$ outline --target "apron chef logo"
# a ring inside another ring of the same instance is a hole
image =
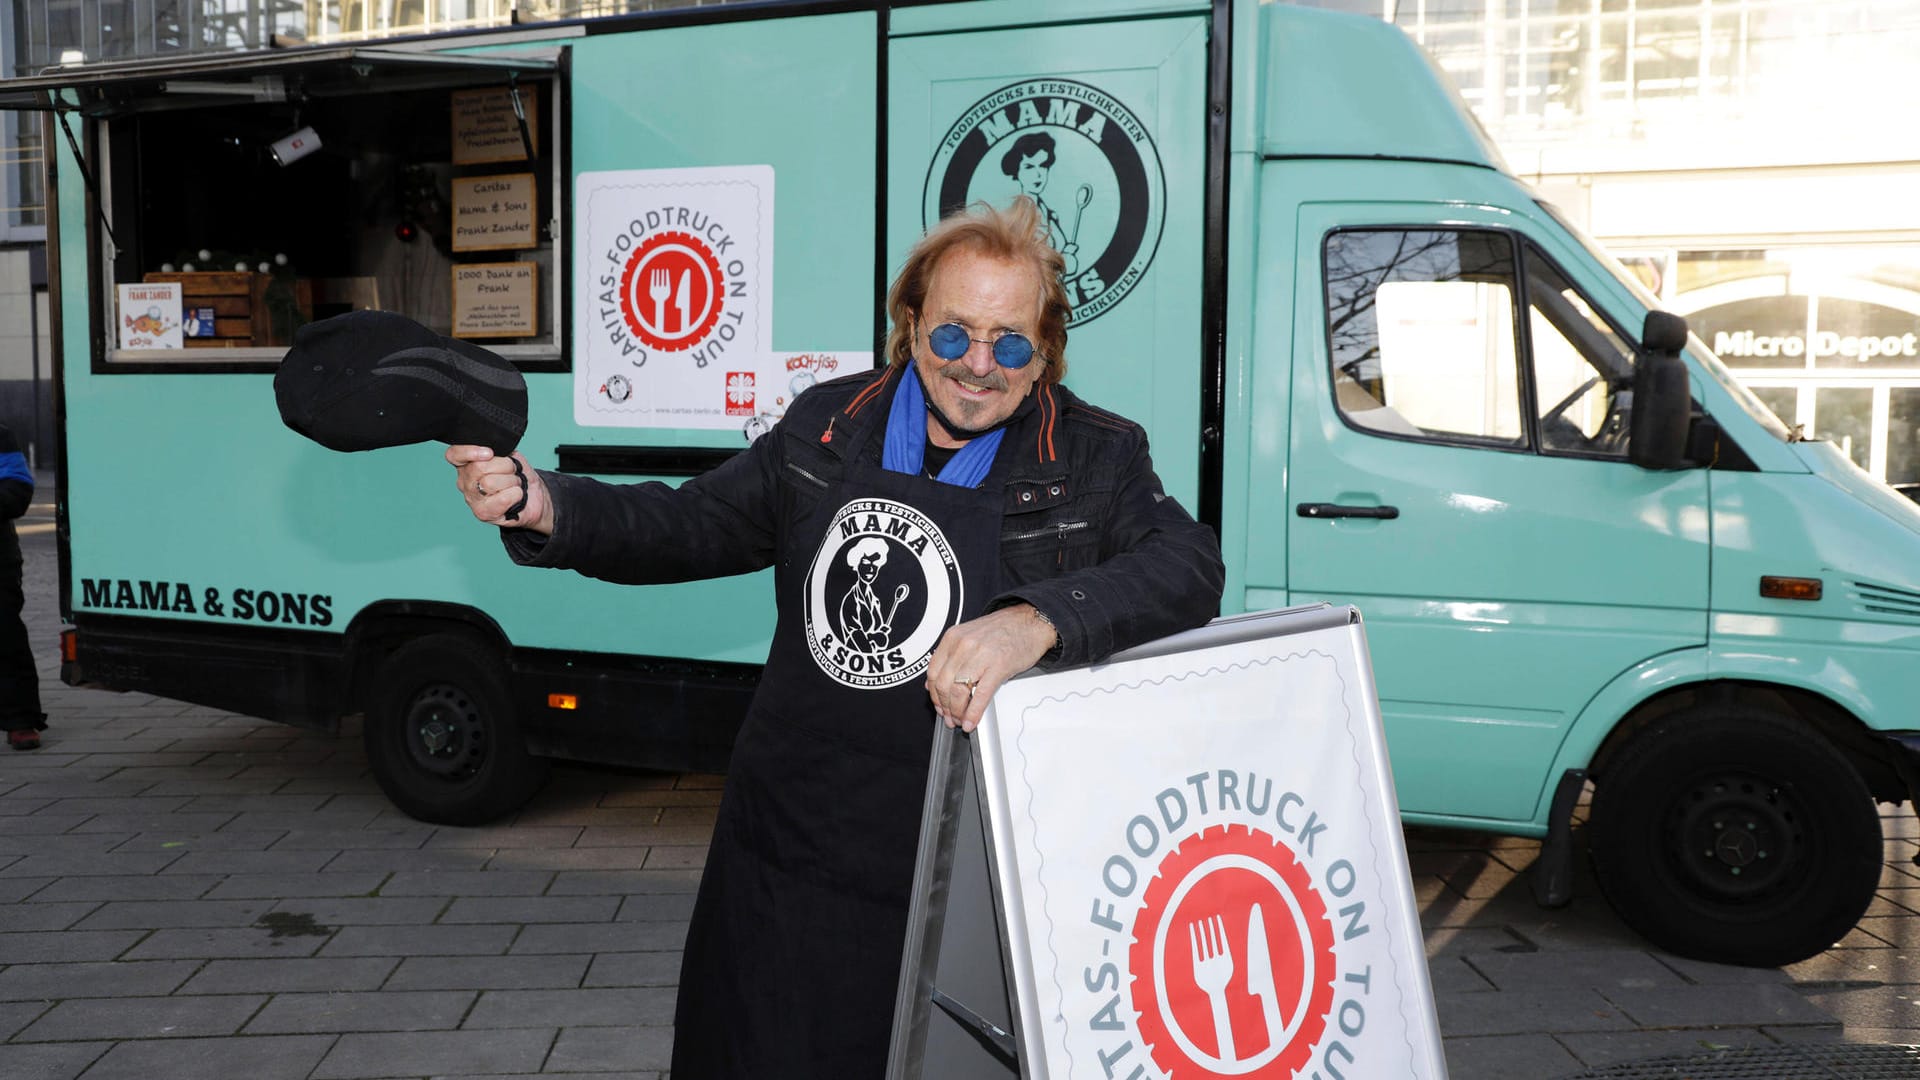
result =
[[[1326,1075],[1340,1076],[1353,1066],[1372,966],[1341,957],[1341,947],[1370,933],[1365,903],[1356,893],[1358,871],[1327,836],[1330,828],[1295,791],[1279,791],[1272,777],[1219,768],[1198,773],[1157,793],[1151,808],[1130,818],[1122,831],[1124,847],[1105,861],[1091,919],[1105,936],[1083,975],[1101,1067],[1115,1080],[1226,1080],[1289,1080],[1325,1065]]]
[[[1164,177],[1157,150],[1144,125],[1126,106],[1096,87],[1066,79],[1044,78],[1013,84],[992,92],[967,109],[940,142],[929,171],[922,198],[926,226],[978,199],[1001,206],[1022,193],[1035,200],[1042,213],[1051,243],[1065,258],[1064,284],[1074,311],[1069,326],[1090,322],[1119,302],[1139,283],[1155,255],[1166,209]]]
[[[888,500],[868,499],[851,501],[833,516],[806,580],[806,625],[810,649],[821,670],[839,683],[859,689],[885,689],[923,674],[940,635],[955,622],[962,605],[962,584],[957,561],[945,537],[929,519],[909,505]]]

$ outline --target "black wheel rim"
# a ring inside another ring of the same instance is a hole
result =
[[[401,729],[409,760],[422,773],[449,782],[460,782],[473,778],[484,762],[487,750],[487,725],[482,709],[463,691],[453,684],[439,683],[424,687],[415,694],[408,707]]]
[[[1686,885],[1705,899],[1726,903],[1753,903],[1790,889],[1796,882],[1799,867],[1807,851],[1807,812],[1791,788],[1745,772],[1719,772],[1702,776],[1679,792],[1665,819],[1669,856]]]

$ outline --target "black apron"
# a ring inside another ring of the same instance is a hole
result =
[[[884,436],[885,401],[880,416],[846,449],[846,475],[793,524],[775,576],[779,614],[768,662],[736,745],[686,944],[680,982],[671,1073],[675,1079],[863,1080],[884,1075],[932,740],[938,723],[925,689],[926,661],[943,630],[978,613],[997,588],[1004,460],[998,460],[981,489],[967,489],[886,470],[866,460],[866,442]]]

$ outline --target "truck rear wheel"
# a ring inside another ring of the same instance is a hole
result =
[[[545,781],[548,762],[528,754],[513,711],[499,654],[471,635],[442,633],[419,638],[400,647],[377,669],[362,738],[372,771],[383,792],[402,810],[419,820],[448,825],[476,825],[490,821],[522,805]]]
[[[1658,946],[1685,957],[1750,966],[1776,966],[1805,959],[1826,950],[1854,926],[1872,899],[1884,863],[1878,813],[1868,788],[1855,768],[1830,743],[1798,721],[1766,712],[1726,705],[1706,705],[1676,712],[1634,735],[1597,781],[1588,830],[1591,856],[1602,891],[1622,920]]]

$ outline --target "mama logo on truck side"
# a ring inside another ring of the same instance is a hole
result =
[[[1001,206],[1019,194],[1035,200],[1046,222],[1050,241],[1067,261],[1062,279],[1074,312],[1069,326],[1088,322],[1115,306],[1138,284],[1155,256],[1165,215],[1165,181],[1158,152],[1143,122],[1119,100],[1089,83],[1044,77],[1013,84],[992,92],[967,109],[939,143],[923,190],[926,226],[978,199]]]

